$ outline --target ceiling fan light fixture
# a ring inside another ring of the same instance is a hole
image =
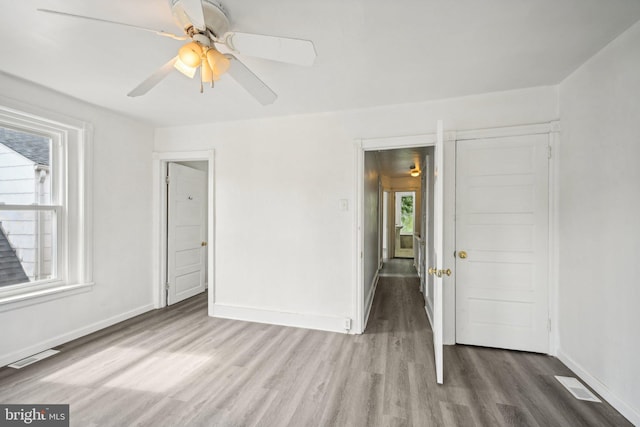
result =
[[[219,76],[225,73],[229,69],[230,65],[230,60],[217,50],[215,48],[211,48],[206,51],[206,55],[207,61],[209,65],[213,72]]]
[[[420,173],[419,169],[416,168],[416,169],[411,170],[410,175],[413,177],[417,177],[421,174]]]
[[[201,64],[202,60],[203,50],[200,44],[196,42],[192,41],[182,46],[179,50],[178,55],[181,62],[188,66],[193,68],[197,68]]]
[[[220,79],[220,76],[218,75],[212,70],[207,61],[202,61],[201,70],[201,81],[204,83],[211,83]]]
[[[192,67],[186,64],[178,57],[175,62],[174,64],[174,68],[189,78],[193,78],[194,77],[197,70],[197,67]]]

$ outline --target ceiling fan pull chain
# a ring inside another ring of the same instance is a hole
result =
[[[200,93],[203,93],[203,84],[201,80],[200,85]]]

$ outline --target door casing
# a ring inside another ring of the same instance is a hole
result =
[[[548,353],[549,335],[547,324],[549,316],[548,279],[548,168],[549,164],[548,153],[549,136],[545,134],[456,141],[456,148],[456,236],[457,252],[465,250],[469,252],[468,259],[456,258],[456,342],[467,344]],[[531,320],[530,326],[514,324],[526,320]],[[519,167],[514,170],[512,164],[519,161]],[[484,234],[486,238],[480,238],[478,233]],[[474,172],[475,167],[483,168]]]
[[[558,309],[558,262],[559,256],[558,247],[558,174],[559,162],[556,155],[559,142],[560,123],[555,121],[527,125],[445,132],[445,148],[444,152],[445,174],[444,202],[445,206],[444,219],[444,252],[449,263],[454,266],[455,235],[455,141],[460,140],[536,134],[549,134],[552,155],[549,171],[549,307],[551,324],[549,354],[557,356],[558,346],[558,331],[557,327]],[[353,327],[350,333],[362,333],[367,323],[365,308],[363,269],[361,254],[363,247],[363,235],[361,231],[364,223],[363,208],[364,180],[364,151],[429,146],[435,145],[436,133],[365,139],[354,140],[355,158],[355,175],[354,190],[355,200],[353,236],[355,250],[353,254],[353,263],[354,279],[352,291],[353,308]],[[444,288],[444,344],[455,345],[455,271],[453,271],[449,287]]]
[[[558,352],[558,329],[557,325],[558,313],[558,262],[559,258],[558,225],[558,204],[559,184],[558,180],[559,160],[556,155],[560,141],[560,121],[552,121],[551,122],[496,128],[481,129],[455,132],[455,141],[473,140],[478,139],[545,134],[549,136],[550,157],[549,162],[549,189],[548,196],[549,200],[548,277],[549,320],[550,324],[548,354],[556,356]],[[445,184],[445,204],[448,198],[455,201],[455,179],[456,173],[455,144],[453,144],[454,154],[447,160],[447,150],[445,150],[445,162],[447,169],[447,175],[453,181],[450,186]],[[453,294],[454,302],[444,310],[451,309],[450,313],[445,312],[445,316],[452,315],[454,319],[448,323],[445,319],[445,343],[455,344],[455,294]],[[453,224],[454,232],[452,236],[453,244],[450,255],[453,256],[455,249],[455,224]],[[448,327],[453,326],[453,331],[447,334]],[[448,343],[447,336],[453,340]],[[446,217],[445,219],[445,235],[446,233]],[[455,209],[452,215],[455,219]]]
[[[167,305],[165,287],[167,279],[166,273],[167,245],[167,204],[166,178],[167,164],[171,162],[192,161],[206,161],[208,166],[207,185],[207,234],[208,250],[207,254],[208,288],[208,315],[212,316],[213,306],[215,299],[215,232],[214,189],[215,185],[214,176],[214,153],[212,149],[205,151],[169,152],[153,152],[153,183],[152,204],[153,208],[152,219],[152,246],[154,255],[152,260],[153,282],[153,294],[154,308],[161,308]]]

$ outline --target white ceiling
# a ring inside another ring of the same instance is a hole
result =
[[[35,8],[48,8],[177,32],[166,0],[21,0],[3,3],[0,19],[0,70],[70,95],[144,120],[158,126],[166,126],[351,109],[412,102],[558,83],[591,56],[640,18],[640,0],[402,0],[394,2],[378,0],[223,0],[235,30],[313,40],[318,54],[315,66],[307,68],[250,58],[241,59],[279,94],[276,104],[265,107],[258,104],[226,75],[213,90],[200,95],[198,82],[174,73],[148,94],[139,98],[130,98],[125,95],[158,67],[176,54],[181,42],[133,29],[38,13]]]

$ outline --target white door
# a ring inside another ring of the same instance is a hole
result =
[[[206,253],[206,181],[207,173],[175,163],[169,163],[168,168],[169,186],[168,184],[167,275],[168,286],[167,303],[170,305],[205,291]]]
[[[456,339],[459,343],[545,353],[548,351],[548,135],[529,135],[523,136],[461,141],[457,142],[456,190]]]
[[[443,263],[444,256],[444,192],[443,179],[444,151],[444,140],[443,125],[442,121],[438,121],[437,126],[437,138],[434,153],[434,231],[432,252],[434,264],[428,268],[429,274],[433,275],[434,290],[433,301],[433,335],[434,351],[437,383],[443,384],[443,279],[447,276],[445,267]]]

